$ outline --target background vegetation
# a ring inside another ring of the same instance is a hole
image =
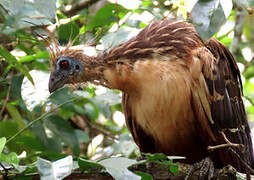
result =
[[[92,55],[125,41],[134,35],[152,21],[168,17],[180,17],[193,22],[204,41],[213,35],[229,48],[236,58],[240,69],[242,73],[244,100],[251,127],[254,119],[254,55],[254,1],[208,0],[204,1],[170,0],[145,1],[133,0],[128,1],[122,0],[56,0],[0,0],[0,136],[0,169],[2,174],[1,178],[30,179],[38,175],[37,170],[41,165],[35,161],[40,157],[40,162],[49,165],[48,169],[41,169],[39,173],[48,172],[54,164],[44,160],[54,161],[65,157],[69,154],[73,154],[74,160],[73,167],[74,175],[80,173],[87,174],[96,172],[103,173],[108,172],[115,178],[127,177],[134,179],[139,177],[127,170],[128,166],[137,162],[131,159],[119,158],[104,159],[112,156],[125,157],[134,159],[141,154],[132,139],[125,125],[123,115],[121,111],[121,92],[114,90],[110,90],[90,84],[81,84],[75,87],[66,87],[49,96],[47,86],[50,69],[49,64],[49,54],[42,38],[47,36],[51,32],[63,46],[71,40],[75,40],[74,45],[86,44],[94,47],[84,47],[87,54]],[[171,173],[177,173],[178,166],[172,163],[172,160],[165,160],[164,164],[169,165]],[[149,161],[156,162],[167,157],[161,155],[147,155]],[[148,174],[137,172],[144,179],[152,179]],[[192,6],[192,19],[190,14]],[[70,161],[66,160],[68,166]]]

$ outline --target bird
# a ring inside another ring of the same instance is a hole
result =
[[[200,37],[191,23],[173,18],[166,19],[155,21],[148,25],[134,37],[125,42],[100,53],[95,56],[86,56],[82,48],[71,48],[71,43],[64,48],[59,48],[57,43],[50,48],[51,56],[50,55],[51,73],[49,79],[49,92],[53,92],[67,84],[89,82],[101,85],[111,89],[117,89],[123,92],[122,99],[122,106],[126,124],[141,152],[148,153],[163,153],[167,155],[185,156],[185,163],[196,163],[209,156],[217,169],[229,164],[240,172],[248,172],[250,168],[254,168],[253,148],[250,129],[247,119],[242,97],[242,87],[241,76],[236,61],[228,48],[214,38],[204,41]]]

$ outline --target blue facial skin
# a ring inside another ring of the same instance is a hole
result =
[[[56,70],[50,74],[49,83],[49,92],[51,93],[60,88],[66,84],[70,82],[69,78],[77,75],[81,73],[83,70],[82,64],[77,60],[69,57],[60,56],[57,60],[56,66]],[[63,68],[59,65],[64,61],[66,61],[68,62],[68,66],[67,68]]]

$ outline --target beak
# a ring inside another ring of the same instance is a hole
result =
[[[58,89],[64,86],[65,83],[66,85],[66,79],[62,77],[64,76],[59,75],[59,73],[53,72],[52,72],[50,75],[48,86],[49,92],[52,93]]]

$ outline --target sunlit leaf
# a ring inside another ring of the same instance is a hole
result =
[[[6,138],[5,137],[1,137],[0,140],[0,155],[2,152],[6,142]]]
[[[16,166],[19,164],[19,160],[17,154],[14,152],[9,153],[8,155],[4,154],[0,154],[0,161],[3,161],[13,165]]]
[[[34,85],[34,82],[32,77],[26,68],[22,66],[23,65],[19,63],[21,62],[18,62],[16,58],[8,51],[1,46],[0,47],[0,55],[6,59],[6,61],[12,65],[26,76],[33,85]]]

